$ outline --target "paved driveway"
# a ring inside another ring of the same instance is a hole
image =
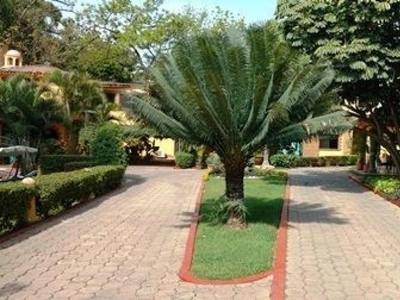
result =
[[[314,299],[318,300],[329,299],[353,299],[358,300],[371,299],[375,300],[392,299],[400,299],[400,209],[354,183],[349,181],[345,169],[327,168],[315,169],[297,169],[292,171],[291,203],[289,213],[288,245],[286,294],[288,300]]]
[[[87,205],[44,224],[0,245],[0,299],[58,299],[178,299],[268,299],[270,279],[265,279],[254,283],[235,286],[198,286],[180,281],[177,275],[180,268],[183,256],[201,173],[195,170],[175,170],[163,167],[135,167],[127,168],[127,183],[120,189]]]

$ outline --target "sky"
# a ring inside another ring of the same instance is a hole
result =
[[[277,0],[164,0],[164,8],[174,11],[179,11],[183,6],[190,5],[195,8],[204,8],[211,10],[217,6],[224,10],[227,10],[231,12],[235,15],[241,16],[245,18],[246,22],[250,23],[267,20],[272,18],[275,11]],[[101,2],[101,0],[77,0],[77,8],[82,3],[96,4]],[[141,2],[138,0],[138,1],[132,0],[134,2]]]

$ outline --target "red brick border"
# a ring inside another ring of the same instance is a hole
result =
[[[275,253],[275,259],[274,268],[254,275],[227,280],[214,280],[198,278],[191,273],[191,268],[194,251],[195,239],[198,225],[200,205],[203,197],[204,183],[201,179],[197,192],[196,205],[186,244],[186,249],[180,272],[178,274],[181,280],[197,284],[212,285],[230,285],[247,283],[259,280],[267,277],[273,274],[273,280],[271,290],[271,299],[276,300],[282,300],[284,295],[285,280],[287,229],[287,221],[290,192],[290,181],[288,178],[285,195],[277,237],[277,241]]]
[[[277,241],[275,263],[273,273],[273,279],[271,288],[270,299],[273,300],[283,300],[285,297],[286,266],[287,248],[287,235],[288,221],[290,198],[290,176],[287,182],[285,196],[285,200],[283,205],[278,233],[278,237]]]

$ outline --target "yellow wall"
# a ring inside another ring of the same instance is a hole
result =
[[[341,156],[345,155],[343,151],[341,150],[327,150],[321,149],[323,150],[319,150],[319,157],[330,156]]]
[[[151,143],[152,142],[154,141],[154,146],[160,146],[159,151],[161,151],[165,154],[169,156],[174,156],[175,152],[175,141],[172,139],[158,139],[150,138]]]
[[[338,147],[340,149],[319,149],[319,142],[318,138],[314,138],[303,143],[303,157],[312,157],[335,156],[345,156],[351,154],[352,136],[352,132],[351,131],[343,133],[339,136]]]

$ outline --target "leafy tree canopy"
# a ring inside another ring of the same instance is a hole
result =
[[[337,79],[347,112],[361,120],[358,126],[387,149],[391,154],[396,165],[400,168],[400,156],[396,148],[400,143],[400,105],[399,92],[400,83],[399,79],[400,61],[400,0],[363,0],[355,1],[333,0],[279,0],[277,18],[281,21],[287,38],[293,46],[309,54],[316,59],[324,59],[332,65],[337,73]]]
[[[39,64],[49,62],[51,57],[51,50],[57,46],[57,38],[60,34],[62,22],[62,11],[66,9],[71,9],[73,2],[66,0],[6,0],[0,2],[0,11],[2,17],[0,21],[0,34],[2,41],[10,45],[10,47],[17,49],[23,53],[25,64]]]
[[[335,68],[337,72],[336,80],[343,83],[370,80],[378,80],[389,82],[394,80],[394,67],[398,67],[400,60],[399,38],[400,30],[398,23],[400,16],[400,0],[367,0],[355,1],[333,0],[279,0],[277,17],[282,20],[288,41],[295,47],[312,54],[317,58],[327,59]]]
[[[162,9],[162,5],[163,1],[157,0],[146,0],[141,4],[134,4],[128,0],[108,0],[99,5],[88,5],[84,11],[78,16],[78,22],[83,33],[87,33],[92,36],[96,36],[106,42],[118,46],[123,49],[128,49],[131,53],[122,57],[126,58],[134,56],[136,65],[137,72],[136,76],[141,76],[142,72],[153,64],[157,55],[166,51],[170,48],[174,41],[184,34],[199,32],[206,26],[215,30],[228,24],[233,24],[244,23],[240,20],[236,21],[230,13],[217,9],[210,14],[204,11],[196,11],[188,7],[184,13],[173,13]]]

